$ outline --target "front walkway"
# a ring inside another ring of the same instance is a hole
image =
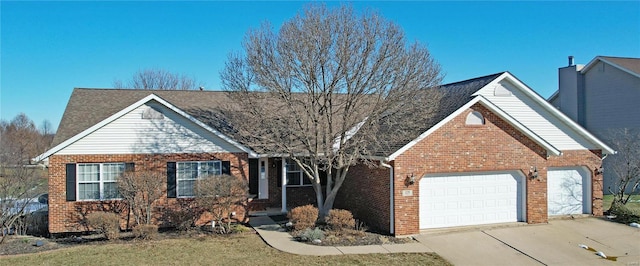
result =
[[[400,244],[367,245],[365,246],[341,246],[337,247],[331,246],[316,246],[295,241],[289,233],[285,231],[275,222],[269,216],[256,216],[250,218],[249,224],[253,227],[264,241],[269,245],[274,248],[285,252],[302,255],[331,255],[354,254],[385,253],[421,253],[426,252],[431,253],[434,251],[427,247],[417,242],[412,243]]]

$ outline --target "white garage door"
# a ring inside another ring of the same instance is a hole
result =
[[[576,167],[572,168],[549,168],[547,176],[548,206],[548,215],[561,215],[574,214],[591,213],[591,188],[590,175],[588,170],[582,167]]]
[[[426,175],[420,181],[420,229],[495,223],[525,221],[525,197],[524,176],[518,171],[511,172],[486,172],[474,174],[454,175]]]

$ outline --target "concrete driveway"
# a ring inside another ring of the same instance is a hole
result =
[[[549,224],[533,225],[513,225],[446,230],[433,230],[427,231],[416,237],[418,241],[425,245],[455,265],[635,265],[640,266],[640,229],[595,218],[581,218],[573,220],[551,220]],[[580,244],[586,245],[609,256],[617,256],[617,262],[603,259],[593,252],[579,247]]]

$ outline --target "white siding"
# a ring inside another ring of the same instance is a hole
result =
[[[506,89],[512,92],[512,96],[494,96],[495,87],[488,86],[478,92],[485,97],[501,109],[510,115],[526,127],[558,149],[563,150],[596,149],[596,146],[562,122],[554,115],[545,109],[538,103],[518,89],[512,84],[504,80],[495,86],[502,86],[501,90]]]
[[[216,152],[242,152],[240,149],[162,105],[153,101],[139,107],[71,144],[56,154],[115,154],[168,153],[193,153]],[[142,114],[148,108],[153,108],[163,114],[164,119],[143,119]]]

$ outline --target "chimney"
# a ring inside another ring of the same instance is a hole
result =
[[[568,66],[573,66],[574,64],[574,56],[568,56]]]

